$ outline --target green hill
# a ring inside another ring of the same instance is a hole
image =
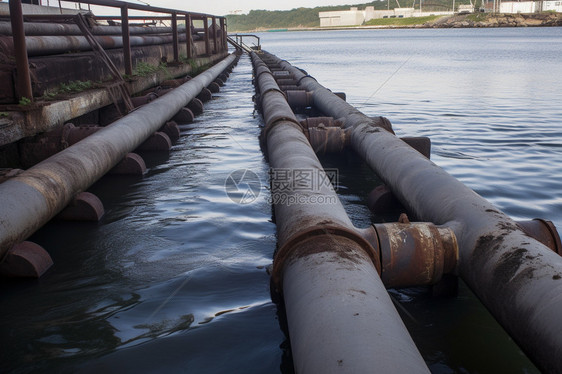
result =
[[[396,0],[385,0],[352,5],[333,6],[309,8],[298,8],[287,11],[277,11],[255,10],[250,11],[247,15],[227,15],[228,30],[232,32],[258,30],[261,29],[274,29],[308,27],[319,27],[320,23],[318,15],[319,12],[330,11],[349,10],[350,7],[357,7],[364,10],[366,6],[373,6],[378,10],[397,7]],[[452,5],[452,0],[423,0],[423,11],[434,11],[451,9]],[[412,7],[414,0],[409,0],[406,4],[405,0],[399,0],[401,7]],[[455,4],[469,4],[469,0],[455,0]],[[415,0],[415,8],[419,8],[419,0]],[[476,2],[481,3],[479,0]]]
[[[374,6],[377,8],[386,6],[386,2],[377,1],[358,5],[350,5],[323,7],[307,8],[298,8],[287,11],[277,11],[255,10],[250,11],[247,15],[226,15],[229,32],[244,31],[262,29],[293,28],[302,27],[319,27],[320,23],[318,15],[319,12],[328,11],[348,10],[352,6],[356,6],[362,9],[367,6]]]

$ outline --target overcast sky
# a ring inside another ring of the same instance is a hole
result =
[[[303,7],[312,8],[318,6],[341,5],[359,3],[364,1],[346,0],[290,0],[275,1],[253,0],[200,0],[196,1],[174,0],[145,0],[141,1],[131,0],[126,1],[139,4],[147,3],[153,6],[211,14],[216,15],[226,15],[235,11],[240,11],[247,14],[250,10],[258,9],[275,10],[289,10],[294,8]]]

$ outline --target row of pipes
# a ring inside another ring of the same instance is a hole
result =
[[[360,372],[407,373],[430,372],[393,306],[385,288],[437,283],[447,274],[460,276],[537,366],[546,372],[562,372],[562,325],[558,322],[562,309],[562,264],[560,239],[552,222],[541,220],[516,222],[429,160],[428,150],[421,152],[412,147],[413,142],[396,138],[388,120],[382,117],[368,117],[323,86],[305,72],[271,54],[252,54],[258,108],[262,111],[265,125],[262,135],[272,169],[306,169],[324,173],[315,151],[340,152],[346,148],[354,150],[384,182],[386,191],[401,203],[410,216],[422,222],[410,224],[407,216],[394,224],[373,225],[366,229],[354,228],[330,184],[314,189],[276,190],[277,182],[272,175],[272,193],[292,194],[292,204],[275,203],[278,244],[272,275],[272,285],[283,297],[295,368],[300,373]],[[330,119],[298,121],[292,108],[310,107]],[[299,180],[292,179],[284,184],[298,185]],[[325,204],[313,201],[332,201]]]
[[[18,173],[0,184],[0,205],[2,209],[0,220],[0,268],[9,270],[11,260],[17,265],[26,254],[11,256],[19,244],[54,217],[72,202],[77,195],[85,191],[95,182],[123,161],[130,159],[131,152],[136,149],[156,134],[160,134],[157,139],[163,139],[169,144],[169,136],[159,133],[172,118],[185,123],[193,119],[192,110],[185,107],[194,102],[202,111],[202,106],[196,98],[203,93],[208,97],[211,91],[217,92],[220,85],[238,61],[239,55],[231,54],[210,68],[165,94],[148,94],[138,102],[145,104],[107,126],[103,127],[80,129],[68,124],[61,130],[67,142],[78,141],[63,150],[24,171]],[[38,251],[32,248],[32,257],[27,259],[34,268],[33,257]]]
[[[227,51],[226,18],[208,15],[140,5],[121,1],[87,0],[88,4],[120,8],[122,14],[119,18],[121,26],[111,26],[89,25],[89,31],[103,49],[123,48],[123,63],[125,74],[132,75],[133,62],[131,48],[137,46],[165,44],[172,43],[173,59],[176,63],[180,58],[180,45],[185,44],[186,58],[191,59],[199,53],[193,42],[199,39],[204,40],[204,54],[209,55],[213,52]],[[35,17],[23,14],[21,0],[11,0],[9,4],[10,14],[10,23],[0,21],[0,54],[14,59],[17,70],[16,92],[19,100],[24,97],[33,101],[33,96],[28,57],[65,53],[69,51],[87,51],[93,48],[76,24],[56,25],[53,22],[77,19],[78,16],[46,15]],[[129,9],[133,9],[170,14],[166,17],[170,22],[172,27],[137,27],[129,25]],[[193,20],[202,20],[203,28],[193,28]],[[24,18],[43,22],[47,21],[50,23],[24,23]],[[178,24],[180,20],[186,22],[183,28]]]

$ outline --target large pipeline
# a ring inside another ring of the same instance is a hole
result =
[[[236,56],[231,55],[176,89],[172,93],[152,101],[76,144],[42,162],[0,185],[0,261],[12,246],[26,238],[46,223],[67,205],[77,193],[84,191],[157,130],[176,113],[197,96],[200,91],[211,83],[235,60]]]
[[[74,35],[83,35],[82,31],[75,24],[27,22],[24,24],[25,36],[51,36]],[[159,34],[172,34],[172,27],[149,26],[145,27],[141,26],[129,26],[129,33],[132,35]],[[122,30],[121,26],[114,26],[98,25],[91,28],[92,35],[122,35]],[[12,29],[10,23],[0,21],[0,35],[12,36]],[[185,26],[178,25],[178,33],[185,33]]]
[[[296,190],[288,190],[276,185],[278,181],[272,177],[272,197],[284,200],[274,204],[279,248],[275,258],[272,279],[283,295],[295,368],[297,373],[428,373],[429,371],[393,305],[375,267],[378,256],[367,240],[355,229],[330,184],[316,185],[314,189],[300,188]],[[305,170],[326,181],[324,170],[269,70],[256,54],[252,53],[256,78],[265,125],[264,135],[266,139],[269,162],[273,171]],[[297,176],[288,177],[296,184]]]
[[[27,52],[29,56],[39,56],[64,53],[70,51],[87,51],[92,49],[85,37],[67,35],[65,36],[26,36],[25,40]],[[173,35],[143,35],[141,36],[130,36],[130,43],[131,47],[172,43],[173,39]],[[105,36],[95,36],[97,40],[104,49],[123,48],[123,37],[107,35]],[[14,47],[13,42],[11,37],[4,36],[0,38],[0,51],[7,55],[13,54]],[[178,36],[178,42],[185,42],[187,36],[183,33]]]
[[[315,80],[287,62],[269,54],[267,58],[292,74],[302,88],[312,92],[313,106],[326,115],[341,119],[351,132],[351,145],[390,188],[403,205],[419,219],[452,227],[459,243],[459,257],[458,272],[462,278],[531,359],[545,372],[562,372],[562,324],[559,319],[562,314],[562,258],[544,245],[525,234],[515,222],[496,207],[390,133],[376,126],[386,121],[368,117],[329,91]]]

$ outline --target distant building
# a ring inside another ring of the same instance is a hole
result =
[[[541,2],[530,1],[526,1],[520,2],[509,1],[509,2],[500,2],[499,13],[507,13],[509,14],[514,13],[534,13],[538,11]]]
[[[421,12],[412,8],[398,8],[387,10],[375,10],[373,6],[369,6],[364,10],[360,10],[356,7],[353,7],[345,11],[339,11],[319,12],[320,23],[320,27],[354,26],[358,26],[373,19],[388,18],[402,18],[435,15],[449,15],[453,12]]]
[[[320,12],[319,14],[321,27],[345,26],[362,25],[366,20],[367,13],[371,14],[374,10],[374,7],[368,7],[364,10],[360,10],[356,7],[352,7],[347,11],[336,11]]]
[[[474,6],[471,4],[462,4],[458,6],[457,12],[460,14],[470,13],[474,13]]]
[[[422,12],[418,9],[410,8],[398,8],[387,10],[375,10],[373,6],[369,6],[364,10],[360,10],[356,7],[351,7],[350,10],[322,12],[319,13],[320,23],[320,27],[354,26],[358,26],[372,19],[385,18],[398,18],[415,17],[437,15],[452,15],[453,11],[437,12]],[[532,13],[544,11],[549,11],[562,12],[562,0],[549,1],[499,1],[499,13]],[[475,10],[473,5],[459,5],[457,9],[458,13],[473,13]],[[485,11],[492,11],[491,2],[489,0],[484,6]]]
[[[549,11],[562,12],[562,1],[501,1],[499,8],[499,12],[511,14],[516,13],[534,13],[544,11]]]
[[[562,1],[543,1],[542,4],[542,11],[553,11],[562,13]]]

